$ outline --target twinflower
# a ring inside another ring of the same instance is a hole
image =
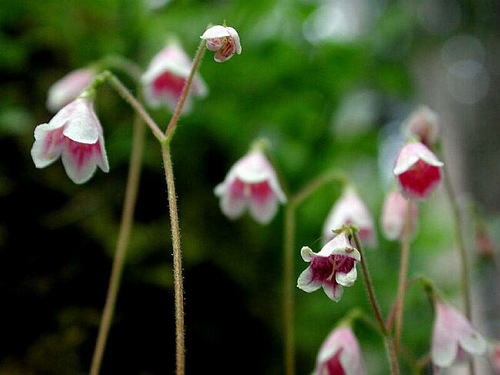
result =
[[[165,106],[170,110],[174,110],[181,96],[186,80],[189,76],[192,64],[190,59],[179,43],[170,40],[165,47],[157,54],[152,59],[146,71],[141,78],[144,90],[144,98],[148,105],[154,108]],[[203,80],[199,74],[195,74],[183,111],[186,113],[191,110],[192,104],[191,95],[202,97],[207,95],[208,90]]]
[[[397,179],[402,192],[405,196],[416,199],[425,199],[431,194],[438,185],[441,179],[441,168],[443,164],[429,148],[420,142],[412,142],[405,145],[401,150],[397,158],[393,172]]]
[[[350,328],[345,326],[341,326],[333,330],[328,336],[322,345],[318,354],[316,364],[316,368],[311,375],[362,375],[366,374],[364,363],[363,363],[359,344],[354,334]]]
[[[216,51],[213,59],[217,62],[223,62],[230,59],[235,53],[240,54],[242,50],[240,40],[238,33],[234,28],[220,25],[209,27],[200,38],[206,40],[206,45],[209,50]]]
[[[77,98],[84,90],[88,86],[92,83],[96,75],[96,71],[89,68],[81,68],[83,69],[78,69],[71,72],[57,81],[49,88],[48,93],[47,102],[46,104],[48,109],[52,112],[56,112]]]
[[[435,305],[436,313],[433,329],[432,337],[431,358],[433,363],[438,369],[450,367],[454,363],[465,358],[466,353],[474,355],[482,355],[486,354],[488,348],[487,341],[476,330],[468,320],[463,315],[450,305],[441,301],[437,301]]]
[[[353,285],[357,277],[356,265],[361,259],[360,253],[351,243],[347,234],[344,232],[337,235],[321,249],[319,253],[314,253],[309,247],[305,246],[301,248],[301,255],[304,261],[311,263],[309,267],[301,273],[298,279],[297,287],[302,290],[309,293],[317,290],[322,287],[327,296],[334,301],[338,302],[341,298],[343,293],[343,287],[348,287]]]
[[[239,218],[248,208],[252,217],[260,223],[265,224],[269,223],[277,212],[279,202],[286,203],[286,197],[281,188],[275,170],[267,159],[262,151],[257,149],[250,152],[235,163],[228,173],[224,181],[215,188],[215,193],[220,199],[220,206],[223,213],[231,219]]]
[[[324,243],[330,241],[335,235],[332,231],[339,229],[343,226],[353,225],[357,227],[360,239],[369,246],[374,247],[377,242],[373,219],[367,207],[356,192],[353,187],[347,187],[341,197],[335,203],[325,221],[323,228],[323,233]]]
[[[77,98],[63,108],[47,123],[38,125],[34,133],[35,141],[31,150],[32,158],[37,168],[43,168],[51,164],[61,157],[63,165],[70,179],[77,184],[84,183],[90,179],[98,166],[105,172],[109,172],[109,165],[104,145],[103,130],[93,108],[93,98],[89,96]]]

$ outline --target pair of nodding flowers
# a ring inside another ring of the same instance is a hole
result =
[[[58,113],[47,123],[38,125],[34,133],[35,141],[31,151],[32,158],[37,168],[43,168],[53,163],[60,157],[66,172],[72,181],[78,184],[84,183],[90,179],[98,167],[106,173],[110,170],[104,143],[103,130],[94,109],[95,90],[92,86],[98,73],[96,66],[73,71],[52,85],[48,93],[47,106],[50,111]],[[171,110],[176,108],[192,66],[191,60],[178,43],[172,41],[152,59],[146,71],[141,78],[145,100],[149,106],[154,108],[164,105]],[[234,28],[219,25],[208,28],[200,38],[204,40],[208,49],[216,52],[214,56],[215,61],[220,62],[228,60],[236,53],[241,54],[241,46],[238,34]],[[208,90],[200,75],[196,73],[183,110],[185,114],[192,108],[191,95],[202,97],[207,94]]]

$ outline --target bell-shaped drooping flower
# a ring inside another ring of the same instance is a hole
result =
[[[389,193],[386,198],[383,206],[381,218],[381,224],[383,232],[386,238],[390,240],[398,240],[402,239],[406,219],[408,210],[408,202],[399,192],[394,190]],[[411,201],[411,227],[410,232],[413,234],[417,225],[418,215],[418,207],[415,201]]]
[[[426,106],[422,106],[412,113],[403,125],[405,134],[408,139],[414,138],[430,148],[436,142],[439,131],[438,118],[437,114]]]
[[[348,187],[334,205],[328,215],[323,227],[323,244],[329,241],[336,235],[333,231],[341,228],[345,226],[353,225],[357,227],[359,238],[367,245],[372,247],[376,246],[377,240],[373,219],[369,211],[364,203],[352,187]]]
[[[192,62],[179,43],[173,41],[169,41],[165,48],[153,57],[146,71],[141,78],[144,89],[144,98],[148,105],[154,108],[165,106],[170,110],[174,110],[181,96],[186,80],[191,72]],[[202,97],[206,96],[208,89],[199,74],[195,74],[190,89],[190,93],[186,99],[183,111],[185,114],[191,109],[192,105],[191,95]]]
[[[466,353],[474,355],[482,355],[486,354],[488,348],[487,341],[479,334],[468,320],[459,312],[451,306],[441,301],[437,301],[435,305],[436,313],[433,329],[432,337],[431,358],[433,363],[438,369],[450,367],[455,362],[465,358]]]
[[[443,164],[430,149],[420,142],[412,142],[405,145],[401,150],[397,158],[393,172],[397,179],[402,192],[405,196],[416,199],[423,199],[427,198],[440,182],[441,178],[441,168]]]
[[[335,328],[328,336],[322,345],[318,354],[316,364],[316,368],[311,375],[363,375],[366,373],[364,364],[362,360],[360,348],[359,344],[352,330],[348,326]]]
[[[308,247],[302,247],[301,251],[301,255],[304,261],[311,263],[309,267],[301,273],[298,279],[297,287],[308,293],[313,292],[322,287],[327,296],[334,301],[338,302],[342,296],[343,292],[343,287],[348,287],[353,285],[357,277],[356,264],[361,258],[359,251],[352,245],[346,233],[342,232],[336,236],[321,249],[319,253],[315,253]]]
[[[215,188],[215,193],[220,199],[220,206],[223,213],[231,219],[239,218],[245,211],[248,206],[251,216],[260,223],[265,224],[269,223],[276,214],[278,207],[278,202],[285,203],[286,197],[279,184],[278,178],[274,169],[261,150],[256,149],[250,152],[235,163],[228,173],[224,181]]]
[[[74,183],[81,184],[90,179],[98,165],[105,173],[110,170],[104,145],[103,130],[93,108],[93,98],[89,96],[82,96],[65,106],[46,124],[37,125],[34,133],[35,141],[31,150],[31,154],[36,167],[43,168],[51,164],[60,157],[67,174]]]
[[[77,98],[84,90],[87,86],[91,85],[96,75],[96,71],[95,70],[88,68],[76,70],[68,74],[56,82],[49,88],[46,106],[52,112],[56,112]]]
[[[230,59],[235,53],[240,54],[242,50],[239,36],[237,32],[234,28],[220,25],[209,27],[200,38],[206,40],[206,45],[209,50],[216,51],[213,59],[217,62],[223,62]]]

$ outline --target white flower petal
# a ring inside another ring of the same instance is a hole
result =
[[[200,38],[205,40],[209,39],[227,37],[231,36],[230,32],[227,27],[220,25],[216,25],[207,29]]]
[[[62,162],[66,172],[69,177],[74,183],[78,184],[82,184],[88,181],[92,177],[96,170],[97,166],[96,158],[94,152],[90,152],[89,155],[82,157],[79,152],[72,152],[69,145],[63,148],[62,155]],[[84,145],[83,147],[89,148],[93,146],[90,145]],[[70,143],[69,139],[67,142]]]
[[[297,287],[302,290],[308,293],[309,293],[313,292],[317,290],[321,287],[321,283],[313,281],[313,272],[311,266],[310,266],[300,274],[297,283]]]
[[[249,203],[250,213],[255,220],[261,224],[265,224],[269,223],[276,214],[278,209],[278,202],[276,196],[272,195],[264,202],[260,202],[255,199],[251,199]]]
[[[306,246],[303,246],[301,249],[301,255],[303,260],[307,262],[311,262],[313,258],[314,258],[316,254],[312,251],[312,249]]]
[[[325,293],[330,299],[336,302],[338,302],[341,298],[343,294],[343,286],[340,285],[335,283],[323,283],[322,286]]]
[[[225,28],[227,29],[229,33],[231,38],[233,38],[235,45],[237,54],[241,54],[242,50],[242,49],[239,36],[237,32],[234,28],[230,27]]]
[[[347,274],[343,273],[337,272],[335,277],[336,277],[337,284],[338,283],[346,287],[349,287],[353,285],[357,278],[357,274],[356,265],[355,263],[353,267]]]
[[[35,165],[38,168],[43,168],[51,164],[58,159],[61,153],[64,141],[61,139],[62,135],[62,131],[57,129],[53,130],[46,130],[51,128],[49,124],[40,124],[35,129],[35,141],[31,150],[31,155]]]

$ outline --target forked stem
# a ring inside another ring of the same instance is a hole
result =
[[[167,141],[170,141],[176,129],[178,121],[183,109],[196,73],[198,69],[201,64],[202,60],[206,47],[206,41],[202,40],[199,45],[192,65],[190,73],[186,81],[182,91],[181,96],[178,103],[175,111],[167,127],[165,134]]]

